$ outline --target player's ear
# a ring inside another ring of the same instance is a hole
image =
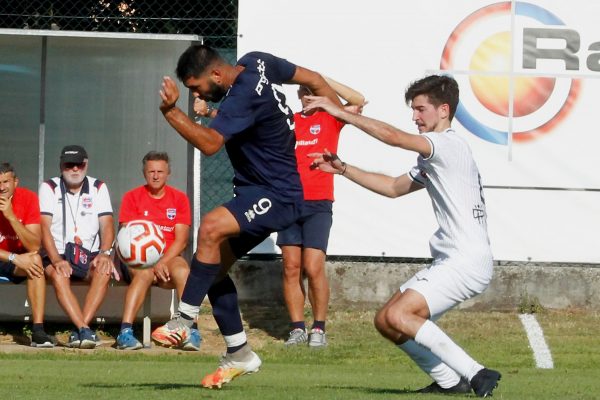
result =
[[[445,118],[449,118],[450,112],[450,108],[449,104],[445,103],[444,103],[439,106],[438,110],[440,117]]]
[[[210,74],[212,78],[215,83],[220,84],[222,83],[223,74],[221,70],[218,68],[216,67],[212,69]]]

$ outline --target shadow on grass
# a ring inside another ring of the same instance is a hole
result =
[[[404,388],[404,389],[378,388],[344,385],[320,385],[319,387],[326,389],[339,390],[350,390],[359,392],[363,392],[367,394],[382,394],[405,395],[414,395],[416,394],[414,390]]]
[[[143,389],[146,388],[150,388],[156,390],[169,390],[178,389],[197,388],[201,387],[197,384],[188,384],[166,383],[134,383],[114,384],[92,383],[87,384],[83,384],[82,386],[91,388],[112,389],[137,388]]]

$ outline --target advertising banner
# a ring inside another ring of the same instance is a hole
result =
[[[429,74],[451,74],[460,85],[460,104],[452,126],[468,141],[479,167],[485,191],[490,239],[496,260],[567,262],[600,262],[600,158],[596,154],[600,144],[600,128],[593,122],[600,99],[600,29],[597,23],[600,3],[581,0],[562,2],[549,0],[495,2],[479,0],[455,1],[427,0],[412,2],[341,0],[317,1],[239,0],[238,55],[255,50],[269,52],[355,88],[369,100],[363,114],[418,135],[410,107],[404,103],[404,90],[411,82]],[[424,190],[396,199],[383,198],[341,177],[336,177],[334,221],[327,253],[331,255],[410,257],[429,257],[428,240],[437,227],[430,200]],[[338,152],[341,159],[364,169],[399,177],[416,164],[416,154],[386,145],[349,125],[342,130]],[[287,104],[300,111],[295,86],[286,87]]]

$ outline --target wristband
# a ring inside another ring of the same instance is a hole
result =
[[[344,175],[346,172],[347,168],[347,164],[344,162],[342,162],[342,165],[343,169],[340,173],[340,175]]]

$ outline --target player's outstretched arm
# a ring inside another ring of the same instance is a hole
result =
[[[398,177],[393,177],[383,174],[365,171],[357,167],[341,161],[337,155],[325,149],[325,153],[312,153],[308,155],[314,159],[311,168],[315,168],[329,173],[342,175],[347,178],[363,187],[381,195],[392,198],[396,198],[420,189],[424,187],[412,181],[407,173]]]
[[[365,97],[359,92],[352,88],[341,83],[336,81],[329,77],[325,76],[323,77],[326,81],[337,94],[337,95],[347,102],[346,106],[353,105],[361,107],[366,104]]]
[[[353,125],[373,137],[389,145],[417,152],[425,157],[431,156],[431,146],[428,140],[424,136],[410,134],[384,122],[358,114],[352,113],[336,106],[327,99],[319,96],[306,96],[308,103],[304,110],[306,111],[317,108],[321,108],[333,116],[345,122]]]
[[[316,72],[299,66],[297,66],[296,71],[290,82],[300,85],[308,87],[315,95],[324,97],[330,100],[333,105],[341,109],[342,104],[336,92],[328,83],[323,76]]]
[[[224,138],[216,130],[197,124],[193,121],[180,109],[176,105],[179,95],[179,91],[175,82],[169,77],[163,77],[162,88],[160,92],[161,102],[160,109],[168,123],[187,141],[206,155],[212,155],[219,151],[224,144]]]

